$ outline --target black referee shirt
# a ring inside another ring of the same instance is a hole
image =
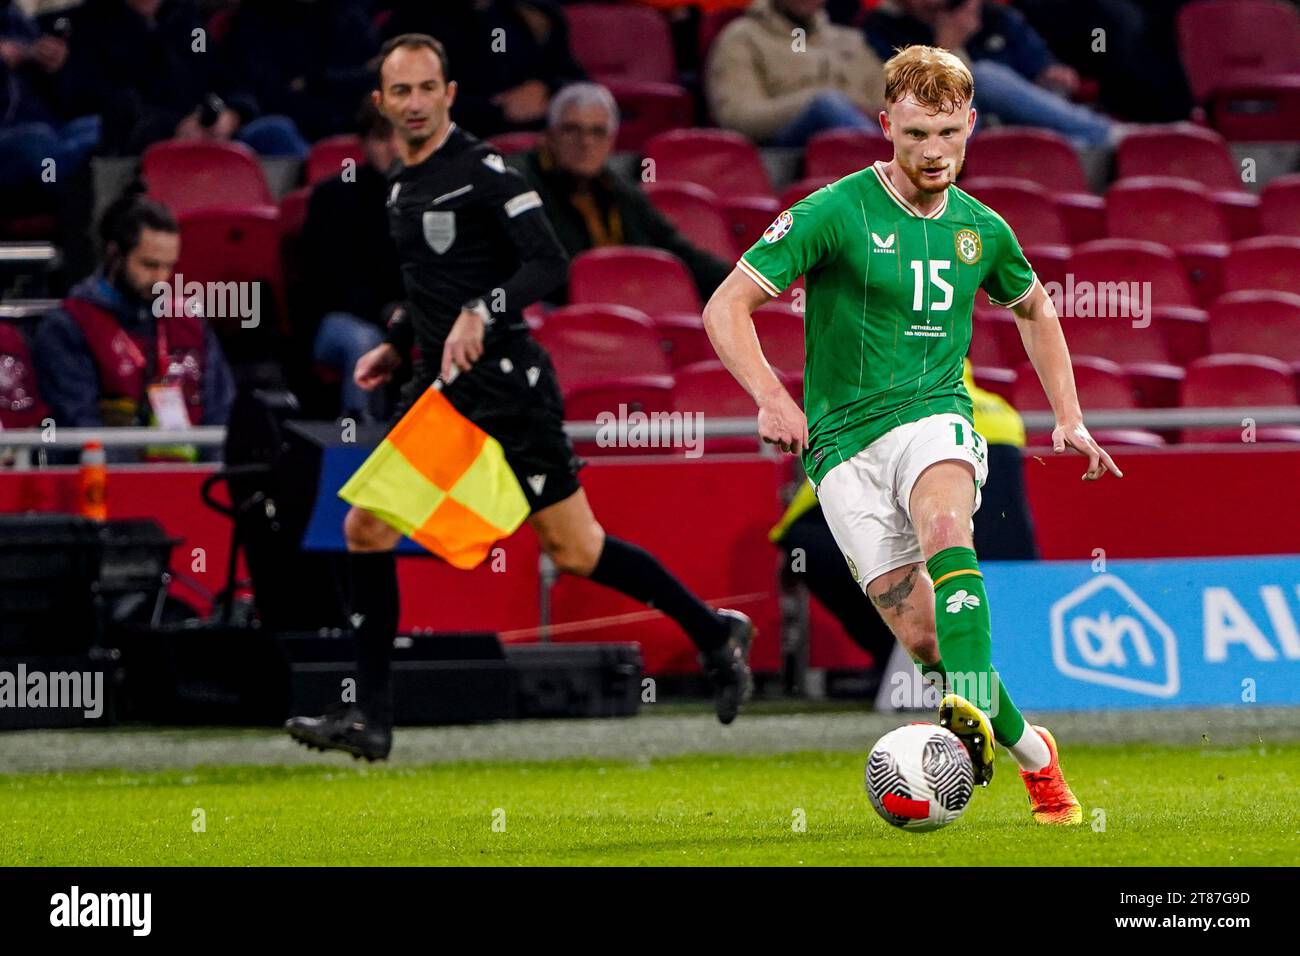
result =
[[[545,214],[539,196],[492,146],[453,125],[444,143],[424,161],[411,167],[398,162],[389,174],[387,205],[390,229],[399,255],[408,307],[389,324],[387,338],[405,357],[418,344],[424,362],[436,370],[445,340],[462,309],[474,307],[480,299],[490,315],[484,347],[503,337],[521,334],[527,329],[521,311],[562,284],[567,279],[568,257]]]

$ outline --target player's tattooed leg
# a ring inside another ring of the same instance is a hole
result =
[[[900,616],[907,611],[909,607],[907,600],[915,587],[919,569],[919,565],[912,565],[902,579],[888,588],[881,594],[869,596],[882,615],[887,617],[885,612],[892,611],[896,616]]]

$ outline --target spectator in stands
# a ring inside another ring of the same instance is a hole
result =
[[[975,0],[965,0],[954,7],[948,0],[886,0],[866,18],[864,28],[869,42],[881,56],[891,55],[894,49],[919,44],[940,46],[959,55],[968,63],[975,79],[977,109],[999,116],[1005,123],[1051,128],[1083,146],[1113,145],[1123,128],[1105,116],[1069,101],[1081,80],[1076,70],[1057,61],[1042,39],[1017,11],[1007,6]]]
[[[147,425],[155,420],[155,407],[165,416],[182,404],[190,425],[213,425],[226,423],[234,392],[233,378],[211,328],[200,318],[189,314],[155,317],[156,283],[170,283],[179,254],[180,236],[176,220],[166,206],[129,194],[107,210],[100,231],[106,247],[104,268],[74,287],[58,309],[43,319],[36,333],[33,352],[40,388],[57,424],[72,427],[114,427]]]
[[[663,249],[679,257],[691,272],[702,299],[706,300],[731,270],[731,265],[691,245],[651,203],[637,185],[616,174],[607,164],[619,124],[619,111],[612,95],[605,87],[592,83],[577,83],[560,90],[551,102],[549,122],[537,149],[507,158],[538,192],[551,223],[570,257],[591,248],[622,245],[646,246]],[[563,287],[552,295],[563,295]]]
[[[1183,69],[1176,39],[1175,16],[1186,0],[1014,0],[1014,6],[1020,10],[1058,56],[1100,81],[1099,102],[1113,115],[1138,122],[1169,122],[1187,119],[1194,104]],[[1104,47],[1098,48],[1098,39],[1104,41]]]
[[[400,304],[404,294],[398,256],[390,235],[385,201],[388,191],[386,173],[397,157],[392,124],[369,102],[362,110],[362,135],[367,161],[356,169],[355,182],[337,176],[323,181],[313,188],[302,236],[308,282],[304,291],[310,298],[309,312],[319,323],[310,338],[313,360],[337,370],[342,378],[342,412],[365,422],[385,413],[372,403],[383,400],[382,390],[366,391],[355,384],[352,373],[358,359],[383,341],[386,320]]]
[[[62,109],[64,68],[68,58],[68,45],[62,37],[43,33],[38,24],[11,0],[0,0],[0,189],[40,183],[46,160],[54,160],[52,185],[62,183],[81,166],[99,141],[99,117],[91,115],[69,119]]]
[[[425,0],[393,0],[392,13],[383,26],[384,39],[407,33],[424,33],[436,37],[450,53],[458,88],[451,119],[482,139],[506,131],[539,129],[546,119],[552,94],[565,85],[588,78],[569,48],[567,21],[555,0],[444,0],[434,5]]]
[[[823,130],[844,127],[879,130],[877,115],[882,106],[884,86],[882,61],[867,47],[860,32],[831,23],[824,10],[825,0],[754,0],[743,15],[728,25],[715,42],[709,55],[705,87],[711,112],[718,124],[741,133],[755,141],[776,146],[803,146],[812,135]]]
[[[306,156],[308,141],[351,130],[358,108],[373,86],[373,73],[367,62],[378,51],[378,42],[365,7],[354,0],[259,0],[239,6],[231,20],[229,31],[220,44],[225,88],[240,102],[251,104],[258,113],[287,117],[306,141],[299,145],[297,155]]]
[[[66,87],[70,106],[75,112],[103,114],[102,151],[110,155],[136,155],[152,143],[173,137],[225,141],[236,139],[267,155],[304,155],[306,147],[290,120],[281,116],[259,115],[257,104],[219,89],[215,44],[194,0],[92,0],[71,15]]]

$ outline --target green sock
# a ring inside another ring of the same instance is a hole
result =
[[[962,695],[988,714],[997,742],[1007,746],[1016,743],[1023,734],[1025,722],[991,664],[991,622],[986,590],[975,552],[966,547],[952,547],[940,551],[927,561],[927,569],[935,585],[936,634],[949,690]]]
[[[933,663],[926,663],[914,657],[913,662],[922,678],[923,688],[932,684],[936,685],[941,697],[945,692],[947,681],[947,674],[942,659]]]

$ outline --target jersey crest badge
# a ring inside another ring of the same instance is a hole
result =
[[[785,236],[791,229],[793,222],[792,214],[788,210],[782,212],[764,232],[762,238],[765,243],[773,243]]]
[[[454,242],[456,233],[455,213],[448,211],[424,211],[422,218],[423,233],[426,242],[433,251],[440,255],[446,252]]]
[[[484,157],[482,161],[484,165],[498,173],[505,173],[505,165],[502,157],[499,154],[493,153]]]
[[[974,265],[980,260],[982,253],[982,244],[978,234],[972,230],[962,229],[955,234],[955,244],[956,252],[961,261],[969,265]]]

